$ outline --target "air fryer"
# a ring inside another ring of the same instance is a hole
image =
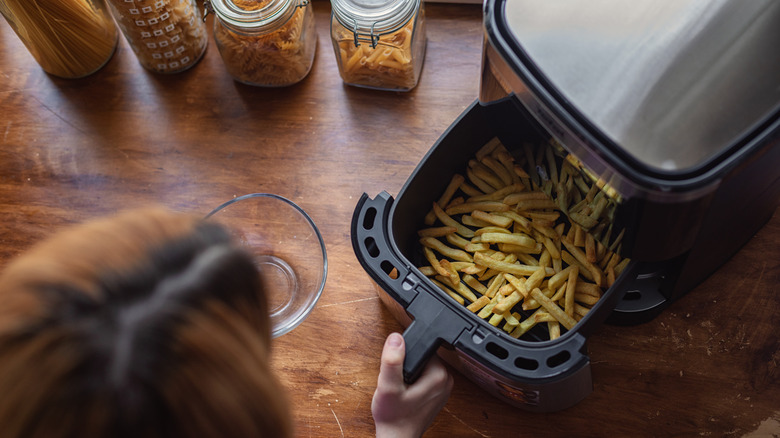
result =
[[[691,1],[601,2],[597,3],[488,0],[484,6],[484,38],[480,97],[453,122],[419,164],[395,199],[384,191],[372,199],[365,193],[357,204],[352,224],[352,243],[359,261],[376,283],[381,301],[406,328],[407,358],[404,366],[406,379],[413,382],[429,357],[436,354],[494,395],[522,409],[545,412],[564,409],[582,400],[593,389],[586,340],[605,320],[617,324],[637,324],[649,321],[725,263],[769,218],[777,207],[780,193],[780,59],[774,54],[780,37],[780,2],[722,2],[703,6]],[[621,201],[614,221],[625,230],[621,253],[632,261],[585,318],[555,341],[540,333],[515,340],[456,304],[420,272],[421,256],[416,231],[423,227],[423,218],[455,172],[461,171],[476,150],[495,136],[515,154],[521,144],[555,141],[582,166],[583,172]]]

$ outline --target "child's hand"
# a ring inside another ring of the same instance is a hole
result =
[[[430,360],[416,382],[410,385],[405,384],[403,377],[403,363],[405,355],[404,337],[397,333],[391,333],[386,340],[382,354],[377,386],[372,402],[372,412],[378,438],[419,438],[428,427],[445,404],[450,394],[454,381],[436,355]]]

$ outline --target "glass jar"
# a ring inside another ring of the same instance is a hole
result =
[[[331,0],[332,7],[331,30],[331,37],[341,77],[346,84],[375,89],[406,91],[413,89],[417,84],[424,61],[426,44],[424,4],[421,0]]]
[[[189,69],[201,59],[207,47],[208,37],[201,13],[194,0],[106,0],[119,26],[141,65],[148,70],[158,73],[176,73]]]
[[[0,0],[0,11],[31,54],[44,71],[55,76],[71,79],[83,77],[93,73],[107,63],[114,53],[118,39],[118,31],[102,0]]]
[[[317,37],[314,27],[313,7],[308,0],[207,0],[207,11],[215,12],[214,29],[214,36],[217,46],[227,70],[235,80],[253,86],[276,87],[287,86],[297,83],[307,76],[311,68],[316,51]]]

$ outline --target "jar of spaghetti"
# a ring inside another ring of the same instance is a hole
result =
[[[205,25],[195,0],[106,0],[119,26],[141,65],[154,73],[176,73],[184,71],[195,65],[202,57],[207,47],[208,37]]]
[[[387,90],[406,91],[413,89],[417,85],[424,61],[426,44],[424,5],[422,0],[331,0],[332,7],[331,28],[331,37],[341,77],[346,84],[362,87]]]
[[[317,37],[314,27],[314,19],[312,6],[308,0],[206,0],[207,11],[213,11],[215,15],[213,34],[219,51],[228,72],[236,81],[250,85],[268,87],[282,87],[297,83],[307,76],[311,68],[316,51]]]
[[[35,0],[0,0],[0,11],[31,54],[44,71],[52,75],[70,79],[83,77],[93,73],[107,63],[114,53],[118,39],[118,32],[114,23],[102,0],[59,0],[55,1]]]

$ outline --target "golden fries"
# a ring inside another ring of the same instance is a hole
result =
[[[607,195],[600,189],[606,185],[600,181],[588,186],[589,174],[578,169],[578,162],[570,156],[563,157],[556,152],[554,143],[536,151],[526,144],[524,154],[525,162],[517,162],[498,139],[494,138],[483,146],[467,164],[464,175],[455,175],[438,201],[434,202],[418,234],[427,266],[420,266],[421,271],[448,295],[491,325],[501,328],[512,337],[521,337],[538,325],[548,328],[549,339],[555,339],[574,327],[600,299],[605,289],[613,284],[629,261],[619,255],[623,231],[613,230],[612,222],[616,203],[615,194]]]
[[[455,174],[447,187],[444,192],[439,199],[437,204],[441,206],[442,205],[448,205],[453,196],[464,181],[464,176],[457,174]],[[432,210],[426,215],[425,222],[427,225],[431,225],[436,221],[436,216]]]
[[[431,237],[426,237],[419,239],[423,246],[430,248],[449,258],[456,260],[468,262],[472,262],[473,260],[472,256],[465,251],[453,248],[446,245],[439,240]]]
[[[433,227],[422,229],[418,231],[418,237],[442,237],[456,232],[458,228],[449,226],[444,226],[440,227]]]
[[[498,201],[468,201],[461,204],[450,207],[445,210],[446,213],[451,216],[457,214],[472,213],[477,210],[485,212],[508,211],[509,207],[508,205]]]
[[[494,269],[501,272],[524,276],[529,276],[537,271],[537,267],[535,266],[526,265],[512,262],[508,262],[497,260],[491,257],[486,256],[484,252],[478,252],[474,254],[474,260],[475,264]]]
[[[436,217],[446,226],[450,226],[456,228],[456,232],[465,238],[470,238],[474,236],[473,231],[458,222],[453,219],[443,211],[437,203],[433,203],[433,210]]]

